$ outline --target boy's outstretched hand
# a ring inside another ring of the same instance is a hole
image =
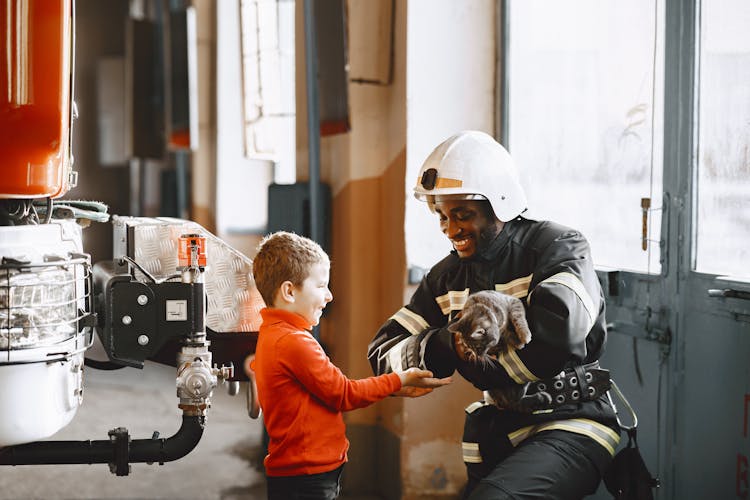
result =
[[[414,367],[401,372],[397,372],[402,382],[402,388],[394,393],[393,396],[419,397],[428,394],[434,389],[451,383],[451,377],[441,378],[443,379],[434,378],[432,372],[428,370],[424,370]]]

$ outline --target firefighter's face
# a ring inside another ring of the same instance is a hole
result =
[[[449,239],[460,258],[468,258],[487,247],[502,230],[504,223],[496,218],[489,203],[484,200],[443,200],[437,199],[434,204],[434,209],[440,219],[440,226],[442,231]]]

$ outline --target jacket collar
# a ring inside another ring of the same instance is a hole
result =
[[[264,324],[271,324],[283,322],[289,324],[295,328],[301,330],[309,330],[313,327],[307,320],[298,314],[278,308],[264,307],[260,312]]]

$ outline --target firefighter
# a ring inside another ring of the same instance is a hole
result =
[[[549,221],[537,221],[527,217],[527,200],[512,158],[502,145],[483,132],[463,131],[447,139],[435,148],[422,165],[414,195],[439,217],[441,230],[449,238],[454,250],[427,273],[408,303],[387,320],[368,346],[368,358],[376,375],[414,367],[432,370],[435,377],[446,377],[457,371],[480,390],[526,385],[527,394],[546,393],[539,406],[517,411],[499,409],[485,391],[483,400],[467,406],[462,447],[469,478],[463,496],[470,499],[503,498],[581,498],[595,491],[619,441],[620,431],[607,392],[610,386],[609,373],[597,364],[606,344],[605,303],[586,239],[577,231]],[[521,350],[511,350],[484,364],[466,356],[447,326],[461,310],[469,294],[482,290],[497,290],[517,297],[523,301],[533,340]]]

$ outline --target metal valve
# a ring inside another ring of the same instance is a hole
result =
[[[233,377],[234,375],[234,366],[231,362],[227,365],[220,366],[214,365],[214,372],[219,379],[224,382]]]
[[[222,384],[227,383],[227,392],[230,396],[234,396],[239,393],[240,389],[239,381],[234,381],[228,380],[234,377],[234,364],[230,362],[228,365],[223,365],[221,368],[215,365],[214,370],[218,378]]]
[[[176,382],[177,386],[177,393],[182,402],[195,402],[195,400],[204,400],[209,398],[218,381],[213,369],[199,357],[191,362],[187,362],[180,366]]]

